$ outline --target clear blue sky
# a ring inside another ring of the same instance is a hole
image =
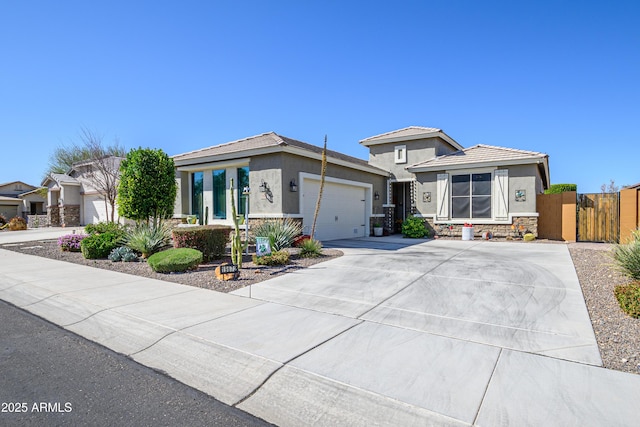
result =
[[[77,140],[82,126],[103,135],[107,145],[117,137],[126,148],[145,147],[160,148],[172,155],[270,131],[321,146],[325,133],[331,149],[366,159],[367,151],[357,143],[360,139],[411,125],[439,127],[465,147],[481,143],[549,153],[552,183],[577,183],[581,192],[594,192],[611,179],[622,185],[640,182],[640,4],[636,1],[535,1],[410,1],[406,2],[346,1],[40,1],[20,0],[0,3],[0,183],[17,180],[39,185],[54,147]]]

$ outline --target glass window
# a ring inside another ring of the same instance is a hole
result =
[[[225,170],[215,170],[212,172],[213,176],[213,209],[214,217],[220,219],[226,219],[226,174]]]
[[[248,195],[243,195],[243,189],[249,186],[249,166],[243,167],[237,169],[238,184],[237,185],[237,195],[236,200],[238,200],[238,204],[237,209],[238,215],[245,215],[245,209]]]
[[[481,173],[483,174],[457,175],[452,176],[452,218],[466,219],[481,218],[491,218],[491,173]]]
[[[203,172],[194,172],[192,175],[192,182],[191,195],[192,199],[191,214],[197,216],[198,220],[202,220],[203,218]],[[201,224],[205,222],[201,221]]]

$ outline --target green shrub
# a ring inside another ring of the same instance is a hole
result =
[[[577,191],[577,185],[575,184],[552,184],[548,189],[543,192],[546,194],[555,194],[572,191]]]
[[[229,241],[229,237],[232,230],[230,227],[222,226],[202,226],[200,227],[179,227],[174,229],[172,233],[175,248],[192,248],[201,251],[205,260],[210,261],[210,260],[220,258],[225,255],[226,250],[226,246]]]
[[[150,267],[156,272],[162,273],[179,272],[183,272],[196,267],[198,265],[203,262],[203,256],[201,252],[195,249],[189,248],[174,248],[159,252],[158,252],[150,256],[147,261]]]
[[[263,265],[272,266],[283,265],[288,264],[289,260],[289,253],[284,250],[279,250],[281,251],[272,252],[271,255],[267,255],[259,257],[253,254],[253,263],[257,265]]]
[[[170,229],[164,225],[155,226],[151,224],[142,223],[137,225],[126,233],[124,240],[125,245],[137,252],[141,253],[142,257],[146,258],[155,253],[168,246],[171,238]]]
[[[254,235],[258,237],[268,237],[271,245],[271,249],[276,252],[288,247],[291,247],[296,237],[301,233],[302,229],[300,223],[290,218],[285,218],[283,219],[275,219],[267,220],[254,227]]]
[[[627,285],[620,285],[615,287],[614,292],[615,296],[619,303],[622,310],[631,317],[640,318],[640,282],[634,282]]]
[[[25,220],[23,218],[19,217],[14,217],[9,221],[8,226],[9,230],[12,231],[26,230],[27,228],[27,224]]]
[[[82,240],[80,244],[82,254],[85,259],[96,259],[107,258],[113,249],[119,246],[121,242],[121,237],[113,233],[108,232],[106,233],[91,235]]]
[[[424,219],[418,217],[410,216],[403,221],[402,226],[402,233],[404,237],[413,238],[421,238],[427,236],[429,236],[429,232],[425,225]]]
[[[305,239],[300,242],[298,246],[300,249],[300,256],[309,258],[312,257],[316,257],[322,254],[322,244],[320,241],[313,239]]]
[[[636,280],[640,280],[640,230],[633,231],[632,240],[626,244],[618,244],[613,247],[612,255],[617,265],[622,273]]]
[[[137,261],[138,257],[136,253],[130,248],[126,246],[121,246],[112,250],[108,257],[108,259],[114,262],[130,262]]]
[[[126,227],[118,223],[112,222],[101,222],[94,224],[87,224],[85,227],[85,232],[90,235],[96,234],[100,234],[109,232],[123,237],[126,232]]]

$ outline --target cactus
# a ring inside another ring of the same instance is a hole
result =
[[[230,181],[231,203],[232,215],[234,226],[234,231],[232,235],[231,246],[231,253],[232,263],[238,267],[238,269],[242,269],[243,246],[241,240],[238,220],[235,206],[234,191],[234,184],[233,177]]]

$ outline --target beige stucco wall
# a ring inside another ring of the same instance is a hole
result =
[[[536,213],[536,196],[538,192],[540,178],[537,165],[515,165],[497,169],[508,169],[509,185],[508,191],[509,197],[509,213],[515,214],[522,213]],[[427,216],[436,214],[437,180],[437,176],[438,172],[425,172],[416,174],[416,206],[418,213]],[[526,190],[526,201],[516,202],[515,196],[516,190]],[[431,202],[424,202],[424,193],[431,193]],[[456,171],[449,171],[449,175],[455,175]],[[466,170],[459,173],[468,173],[470,170]]]
[[[371,165],[391,172],[394,178],[398,180],[407,180],[413,178],[413,174],[405,170],[406,167],[419,162],[434,158],[443,148],[440,147],[442,143],[439,138],[429,138],[417,140],[388,143],[369,146],[369,162]],[[407,152],[405,163],[395,163],[395,147],[405,145]]]
[[[536,212],[536,197],[538,193],[538,188],[539,174],[537,165],[532,164],[528,165],[519,165],[509,166],[501,169],[508,169],[509,181],[509,212],[514,214],[521,213],[532,213]],[[516,200],[516,190],[526,190],[526,200],[518,202]]]
[[[436,204],[437,196],[436,192],[437,188],[437,173],[433,172],[426,173],[420,173],[416,174],[416,206],[417,212],[423,215],[436,215]],[[424,200],[425,193],[430,193],[430,202]]]

